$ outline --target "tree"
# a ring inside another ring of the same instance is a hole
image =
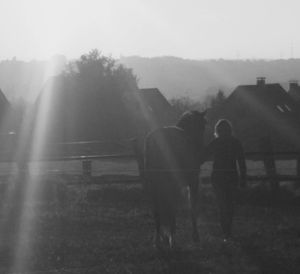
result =
[[[43,97],[50,98],[50,115],[51,119],[47,127],[53,142],[60,141],[101,140],[117,140],[127,138],[134,135],[134,124],[130,118],[130,114],[124,102],[123,98],[126,93],[132,93],[138,90],[137,81],[131,70],[120,65],[116,61],[110,57],[103,56],[96,48],[87,54],[83,55],[77,60],[69,63],[65,71],[58,77],[54,79],[54,83],[48,85],[51,88],[46,88],[40,97],[37,104],[41,104]],[[47,95],[49,91],[51,96]]]
[[[138,89],[136,76],[133,74],[131,69],[126,68],[122,65],[117,63],[113,58],[109,57],[103,56],[99,50],[94,49],[87,54],[82,55],[79,60],[69,63],[66,70],[64,75],[80,81],[80,85],[81,85],[90,90],[90,88],[94,91],[105,93],[106,92],[112,92],[121,94],[125,92],[130,92],[134,91]]]
[[[177,98],[172,98],[170,101],[170,103],[173,107],[177,115],[179,116],[185,112],[185,111],[194,110],[198,110],[202,111],[206,108],[204,104],[202,102],[193,100],[189,97],[185,96]]]

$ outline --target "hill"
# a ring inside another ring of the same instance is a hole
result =
[[[300,79],[300,59],[276,60],[225,60],[221,59],[217,60],[190,60],[173,57],[163,57],[147,58],[134,56],[132,57],[124,57],[120,58],[120,62],[133,69],[134,73],[138,76],[140,88],[152,87],[156,87],[160,89],[167,98],[186,96],[196,99],[201,99],[209,94],[216,93],[218,89],[224,90],[227,94],[233,90],[237,85],[244,84],[255,84],[257,76],[265,76],[268,82],[274,82],[279,83],[286,87],[289,80],[294,79]]]
[[[139,79],[139,88],[146,88],[158,87],[168,99],[175,97],[188,96],[194,99],[203,99],[205,96],[215,94],[219,88],[223,90],[228,94],[238,85],[243,84],[254,84],[256,76],[266,76],[268,83],[274,82],[282,84],[286,88],[289,80],[294,79],[300,79],[300,59],[276,60],[191,60],[174,57],[159,57],[149,58],[134,56],[130,57],[120,57],[119,62],[132,69]],[[47,61],[34,61],[26,62],[14,59],[10,60],[0,61],[0,87],[9,100],[17,99],[21,97],[28,101],[33,101],[41,90],[44,84],[51,75],[61,72],[67,61],[64,56],[57,56]]]

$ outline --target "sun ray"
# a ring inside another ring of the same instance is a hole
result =
[[[44,156],[45,148],[47,141],[47,126],[52,118],[51,107],[52,100],[51,95],[53,94],[50,90],[54,87],[51,83],[48,87],[51,92],[45,92],[45,96],[42,96],[42,100],[37,111],[28,110],[24,118],[17,140],[15,160],[18,165],[18,174],[13,178],[15,182],[15,193],[11,197],[15,203],[18,198],[19,202],[14,206],[16,212],[14,217],[16,220],[16,235],[14,243],[14,262],[12,267],[12,271],[19,271],[26,268],[26,266],[29,262],[28,259],[32,253],[32,241],[36,226],[37,211],[35,207],[42,189],[41,178],[40,173],[36,173],[34,169],[35,165],[31,162],[41,158]],[[49,66],[48,70],[44,77],[55,74],[54,67]]]

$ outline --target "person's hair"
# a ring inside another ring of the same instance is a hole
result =
[[[215,131],[214,133],[215,137],[227,137],[232,135],[232,127],[231,123],[227,120],[226,119],[222,119],[218,121],[215,126]]]

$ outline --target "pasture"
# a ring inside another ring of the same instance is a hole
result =
[[[177,248],[170,253],[157,251],[152,244],[154,225],[147,197],[137,179],[137,167],[135,161],[121,160],[93,161],[92,170],[93,179],[89,181],[81,175],[81,163],[77,161],[60,163],[58,162],[31,164],[29,178],[18,178],[19,182],[28,186],[32,181],[39,190],[29,199],[20,200],[6,198],[21,196],[11,195],[19,187],[14,185],[15,166],[7,164],[1,164],[1,206],[0,273],[144,273],[300,273],[300,205],[294,194],[282,188],[279,197],[272,197],[266,186],[252,187],[239,193],[233,230],[234,238],[232,242],[223,243],[221,231],[218,225],[218,216],[211,187],[205,179],[200,187],[199,222],[200,241],[198,245],[193,244],[189,219],[184,210],[179,213],[177,240]],[[279,170],[294,172],[293,168],[296,164],[292,161],[280,162]],[[263,172],[262,163],[252,162],[248,165],[249,173]],[[202,176],[208,175],[210,162],[203,166]],[[22,210],[22,218],[14,212]]]

